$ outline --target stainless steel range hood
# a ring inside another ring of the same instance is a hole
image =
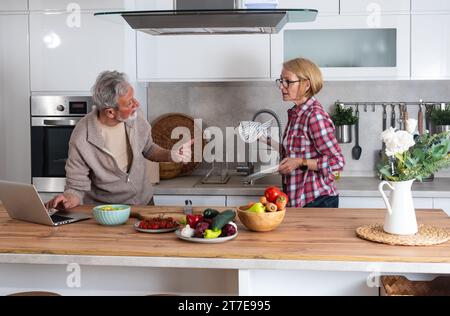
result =
[[[95,13],[96,16],[117,15],[121,16],[133,29],[145,32],[152,35],[179,35],[202,34],[270,34],[277,33],[283,28],[286,23],[310,22],[315,20],[318,11],[313,9],[219,9],[215,10],[209,9],[203,9],[201,10],[150,11],[106,12]]]

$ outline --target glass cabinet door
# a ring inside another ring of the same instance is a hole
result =
[[[285,27],[284,31],[271,36],[272,67],[271,72],[272,79],[279,77],[283,62],[298,57],[304,57],[312,60],[321,67],[325,80],[356,80],[409,79],[410,75],[410,15],[382,15],[379,20],[374,23],[366,16],[319,16],[315,22],[300,24],[290,24]]]

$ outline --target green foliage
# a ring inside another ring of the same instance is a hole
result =
[[[450,139],[449,141],[450,132],[442,132],[444,133],[435,134],[431,136],[428,134],[424,134],[417,139],[416,144],[407,151],[394,157],[385,157],[377,166],[379,172],[384,179],[390,181],[405,181],[415,179],[420,181],[441,169],[450,166],[450,154],[448,153],[450,148]]]
[[[436,125],[450,125],[450,107],[448,106],[444,109],[433,109],[431,113],[431,121]]]
[[[336,106],[335,112],[330,115],[333,121],[336,126],[347,125],[352,125],[356,124],[358,120],[357,116],[353,115],[353,112],[352,108],[350,108],[346,109],[340,106]]]

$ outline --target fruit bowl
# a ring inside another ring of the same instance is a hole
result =
[[[265,232],[273,230],[279,226],[283,220],[285,215],[286,211],[285,209],[280,211],[272,212],[260,212],[260,213],[248,211],[247,212],[248,206],[242,206],[237,208],[237,214],[242,224],[248,229],[252,231],[261,232]]]

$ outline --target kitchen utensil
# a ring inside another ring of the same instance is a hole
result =
[[[280,211],[272,212],[263,212],[259,213],[248,211],[247,212],[248,206],[242,206],[237,208],[237,214],[239,219],[244,226],[248,229],[252,231],[261,232],[265,232],[273,230],[279,226],[283,220],[285,216],[286,210],[284,209]]]
[[[405,127],[404,122],[405,124],[404,117],[404,111],[403,106],[402,104],[398,104],[399,110],[399,117],[398,122],[400,131],[401,130],[405,130]]]
[[[352,158],[355,160],[359,160],[361,156],[362,150],[361,146],[359,146],[359,108],[357,104],[356,107],[356,113],[355,113],[358,120],[355,125],[355,144],[353,148],[352,149]]]
[[[403,108],[404,112],[403,116],[404,124],[404,129],[408,131],[409,129],[408,121],[409,117],[408,108],[407,110],[407,105],[405,104],[403,104]]]
[[[391,126],[392,128],[396,128],[396,117],[395,108],[395,104],[391,104]]]
[[[192,205],[192,201],[190,200],[185,200],[185,205],[183,210],[184,214],[189,215],[187,214],[192,214],[193,212]]]
[[[272,125],[273,119],[263,123],[252,121],[244,121],[240,122],[238,129],[240,137],[244,142],[248,143],[252,143],[259,139],[261,136],[267,137],[269,134],[269,127]]]
[[[382,122],[382,131],[385,131],[387,128],[387,104],[382,104],[383,109]],[[385,153],[385,144],[386,143],[382,142],[382,148],[379,153],[379,156],[380,160],[383,156],[384,151]]]
[[[420,100],[418,116],[418,131],[419,135],[422,135],[424,132],[424,126],[423,121],[424,119],[423,110],[422,106],[423,108],[422,100]]]
[[[154,120],[151,124],[153,141],[158,145],[165,149],[172,150],[175,144],[176,144],[181,140],[181,136],[175,139],[172,138],[172,133],[175,128],[187,128],[190,132],[191,139],[193,138],[198,134],[200,139],[196,139],[195,143],[191,147],[192,155],[191,162],[182,165],[181,173],[178,175],[185,175],[190,174],[193,170],[199,166],[202,159],[203,148],[205,144],[201,127],[196,124],[195,123],[193,118],[183,113],[167,113]],[[202,148],[194,148],[199,145]]]

